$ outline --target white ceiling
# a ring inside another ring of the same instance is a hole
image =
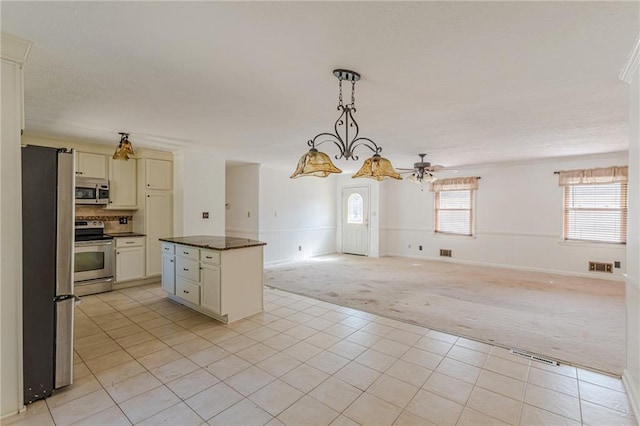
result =
[[[229,160],[253,162],[293,169],[309,138],[332,129],[337,116],[337,81],[331,73],[334,68],[350,68],[363,74],[356,88],[357,117],[362,135],[376,141],[396,167],[410,167],[420,151],[428,153],[427,161],[450,166],[627,150],[628,87],[617,78],[639,33],[639,2],[106,2],[11,2],[1,1],[2,31],[34,42],[25,70],[26,132],[116,145],[119,131],[128,131],[135,146],[175,149],[188,148],[213,150]],[[335,146],[323,150],[334,156]],[[351,170],[342,160],[337,166]],[[370,153],[362,149],[361,159]]]

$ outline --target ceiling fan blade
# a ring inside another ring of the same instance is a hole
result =
[[[416,170],[413,168],[394,168],[397,170],[412,171]]]
[[[414,170],[412,169],[395,169],[398,170],[406,170],[404,171],[399,171],[399,174],[409,174],[409,173],[413,174]]]
[[[431,172],[433,172],[446,171],[455,173],[459,171],[457,169],[449,168],[446,167],[441,165],[435,165],[425,169]]]

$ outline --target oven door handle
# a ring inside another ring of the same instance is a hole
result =
[[[76,247],[96,246],[100,246],[113,245],[113,240],[107,240],[103,241],[79,241],[81,242],[76,241],[75,244]]]

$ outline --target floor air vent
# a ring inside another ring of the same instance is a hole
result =
[[[452,250],[450,249],[440,249],[440,256],[443,257],[452,257]]]
[[[523,357],[527,358],[531,360],[540,362],[545,364],[558,366],[559,362],[555,360],[548,358],[535,354],[533,354],[523,350],[514,349],[510,349],[510,353]]]
[[[590,261],[589,264],[589,271],[607,272],[612,273],[613,273],[613,263],[596,262]]]

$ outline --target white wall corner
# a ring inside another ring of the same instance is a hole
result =
[[[636,41],[636,42],[634,47],[630,53],[628,59],[619,75],[619,79],[629,84],[631,83],[637,71],[640,66],[640,35]]]
[[[1,56],[3,60],[8,60],[16,63],[21,66],[25,63],[31,49],[32,43],[28,41],[6,33],[1,33]]]
[[[638,388],[634,384],[633,380],[629,376],[628,370],[624,369],[622,377],[622,381],[628,396],[629,401],[636,419],[640,419],[640,392]]]

